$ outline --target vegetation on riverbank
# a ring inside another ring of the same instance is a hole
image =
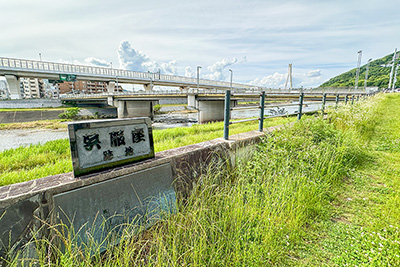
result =
[[[177,212],[164,219],[140,235],[136,235],[138,229],[132,226],[125,229],[118,245],[103,254],[98,253],[100,244],[91,243],[88,247],[76,246],[74,236],[56,236],[66,248],[63,253],[54,244],[54,240],[36,240],[40,246],[38,265],[71,266],[346,266],[400,266],[400,213],[399,209],[400,171],[397,160],[400,155],[400,95],[380,95],[369,101],[346,106],[330,112],[327,121],[320,118],[305,120],[270,135],[247,160],[239,162],[235,167],[222,169],[211,165],[209,172],[198,180],[188,198],[177,203]],[[9,265],[16,265],[20,263],[17,258],[12,258]]]
[[[367,86],[372,87],[387,88],[389,81],[391,68],[390,64],[393,58],[393,53],[392,53],[382,58],[371,61],[369,66],[368,77],[368,82]],[[321,85],[321,87],[354,87],[356,74],[357,69],[355,68],[347,72],[341,74],[332,78],[326,82]],[[363,88],[365,80],[365,76],[367,64],[363,64],[360,68],[358,87]],[[397,87],[400,84],[396,83]]]
[[[32,145],[28,147],[21,147],[0,152],[0,186],[26,181],[43,177],[72,171],[72,165],[70,153],[69,142],[66,138],[44,144]],[[158,152],[174,148],[223,137],[223,122],[218,122],[200,125],[194,125],[190,127],[183,127],[160,130],[154,130],[153,134],[155,151]],[[258,129],[258,121],[236,124],[230,126],[230,134],[232,135]],[[27,127],[30,125],[44,127],[52,127],[52,129],[57,126],[66,128],[67,124],[56,121],[39,121],[41,122],[23,123]],[[265,126],[273,126],[283,124],[296,119],[294,117],[288,118],[276,118],[265,121]],[[8,129],[12,129],[12,124],[8,124]]]

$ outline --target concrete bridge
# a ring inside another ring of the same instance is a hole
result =
[[[246,84],[217,81],[195,78],[170,75],[166,75],[159,73],[142,72],[108,68],[61,63],[9,58],[0,57],[0,75],[5,76],[9,86],[9,94],[12,99],[21,99],[19,78],[23,77],[30,78],[38,78],[56,80],[64,79],[106,82],[108,92],[104,94],[81,94],[62,97],[62,101],[66,102],[89,103],[104,103],[118,108],[118,118],[141,117],[153,117],[153,105],[161,98],[187,98],[188,106],[199,110],[199,123],[223,120],[224,98],[225,91],[229,89],[233,93],[231,106],[234,106],[239,99],[255,99],[259,97],[261,91],[265,91],[268,98],[281,99],[297,99],[301,89],[284,90],[268,88]],[[351,93],[347,90],[327,89],[313,89],[303,90],[306,94],[305,98],[321,98],[322,94]],[[114,92],[116,83],[140,84],[144,86],[146,92]],[[160,86],[179,87],[180,91],[170,92],[152,90],[154,86]],[[363,90],[352,90],[351,94],[362,94]]]
[[[18,80],[20,77],[48,79],[55,80],[60,80],[60,75],[68,75],[79,81],[99,81],[109,83],[108,90],[109,93],[114,93],[114,86],[116,82],[120,83],[139,84],[144,86],[145,90],[149,91],[153,90],[153,86],[161,86],[178,87],[182,89],[195,88],[218,90],[219,89],[226,90],[232,88],[234,90],[239,90],[256,89],[261,90],[264,88],[247,84],[233,83],[218,81],[171,75],[167,75],[159,73],[143,72],[125,70],[99,67],[40,61],[0,57],[0,75],[5,76],[9,85],[10,91],[10,96],[13,100],[21,98]]]

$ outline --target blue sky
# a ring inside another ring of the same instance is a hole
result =
[[[134,70],[155,71],[160,69],[165,73],[181,75],[196,75],[196,66],[201,66],[202,78],[229,80],[229,68],[233,69],[235,82],[254,83],[271,87],[282,87],[286,79],[288,64],[293,63],[294,86],[314,87],[334,76],[357,66],[357,51],[363,50],[362,65],[370,58],[377,59],[393,52],[396,47],[400,48],[400,19],[397,6],[399,1],[389,0],[349,0],[320,1],[220,0],[185,1],[179,0],[149,1],[125,0],[77,0],[61,1],[39,0],[35,1],[21,0],[3,0],[0,6],[0,21],[1,29],[0,56],[31,59],[39,59],[40,52],[44,61],[57,61],[85,64],[110,65],[111,61],[114,68],[125,68]]]

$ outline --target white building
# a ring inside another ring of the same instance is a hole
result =
[[[5,80],[0,80],[0,99],[6,99],[8,94],[7,84]]]
[[[23,98],[40,98],[44,97],[45,93],[43,85],[44,84],[43,80],[36,78],[22,78],[20,79],[21,83],[21,88],[23,92]]]

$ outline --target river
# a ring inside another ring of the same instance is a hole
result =
[[[32,144],[43,143],[53,140],[59,139],[68,138],[68,134],[66,129],[60,130],[38,129],[20,129],[16,130],[4,130],[0,131],[0,151],[1,151],[22,146],[28,146]],[[187,127],[197,123],[197,113],[183,113],[174,111],[174,113],[163,114],[155,116],[153,125],[153,129],[162,129],[180,127]],[[242,119],[259,116],[259,109],[243,109],[241,110],[233,110],[231,115],[233,119]],[[303,108],[303,112],[315,111],[321,108],[321,104],[309,104]],[[295,114],[298,110],[298,106],[293,103],[293,106],[286,106],[284,107],[288,114]],[[273,115],[268,111],[271,109],[266,107],[265,115]],[[270,108],[273,109],[277,108]]]

